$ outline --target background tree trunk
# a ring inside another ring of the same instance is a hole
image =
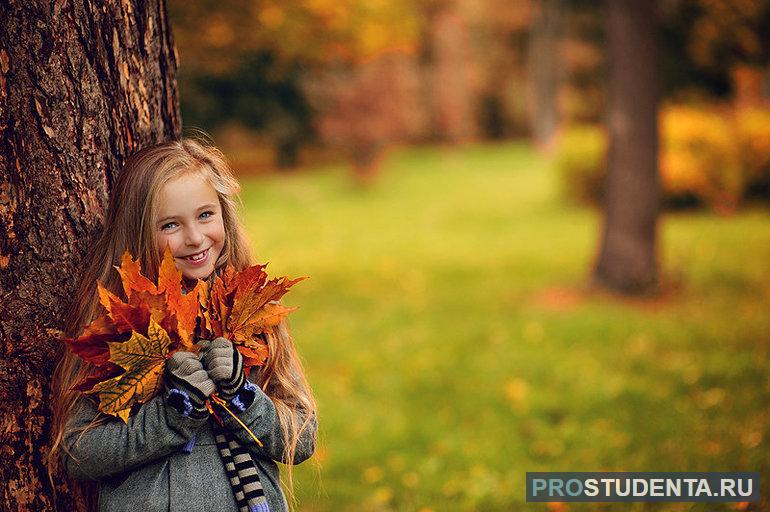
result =
[[[550,149],[560,121],[557,95],[562,76],[563,66],[560,61],[560,52],[559,43],[562,36],[566,5],[562,0],[541,0],[536,2],[538,13],[532,26],[528,50],[528,62],[530,81],[530,120],[533,139],[539,148]]]
[[[44,463],[49,441],[49,381],[60,347],[47,329],[63,329],[63,316],[76,287],[77,271],[92,236],[100,230],[112,184],[126,156],[147,143],[177,137],[181,126],[176,85],[176,57],[163,0],[85,1],[0,0],[0,465],[0,510],[53,510],[54,499]],[[59,510],[76,510],[82,506],[61,478],[56,480]]]
[[[433,122],[433,131],[440,140],[453,144],[465,143],[475,136],[473,76],[468,29],[466,22],[459,11],[457,4],[454,0],[436,3],[429,14],[428,31],[428,41],[430,60],[428,67],[429,89]]]
[[[609,86],[607,120],[609,135],[608,173],[605,185],[605,212],[601,248],[594,276],[599,284],[624,293],[639,293],[648,291],[657,284],[656,244],[657,218],[659,209],[658,144],[657,116],[658,110],[658,65],[655,2],[651,0],[608,0]]]

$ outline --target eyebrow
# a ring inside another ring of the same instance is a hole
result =
[[[197,208],[197,212],[198,211],[209,208],[214,208],[215,206],[214,204],[210,203],[201,206]],[[162,223],[168,220],[174,219],[178,216],[169,216],[162,218],[157,222]]]

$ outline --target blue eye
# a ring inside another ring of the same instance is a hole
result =
[[[163,224],[165,225],[161,226],[161,230],[165,231],[168,227],[174,225],[175,223],[173,222],[169,222],[171,223]]]
[[[207,218],[213,215],[215,213],[211,211],[206,211],[202,213],[201,216],[208,214],[208,217],[204,217]]]

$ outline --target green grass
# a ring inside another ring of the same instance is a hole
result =
[[[303,511],[396,510],[400,511],[547,510],[544,504],[525,504],[525,471],[627,470],[720,471],[752,470],[770,474],[770,314],[770,213],[752,209],[724,219],[704,212],[665,215],[660,224],[661,258],[665,273],[682,279],[677,292],[656,301],[626,301],[583,291],[596,251],[600,218],[596,212],[567,204],[559,196],[555,169],[525,144],[510,144],[459,149],[423,148],[395,152],[385,161],[379,181],[368,190],[356,189],[342,166],[317,169],[305,173],[243,180],[246,225],[260,262],[269,261],[271,273],[312,276],[289,293],[284,302],[301,307],[291,317],[292,329],[319,403],[321,429],[316,459],[321,465],[320,475],[308,462],[297,468],[297,491]],[[718,504],[609,505],[573,504],[569,510],[732,510]]]

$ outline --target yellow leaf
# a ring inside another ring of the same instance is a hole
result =
[[[89,393],[99,393],[100,411],[120,418],[127,423],[131,407],[136,404],[144,403],[155,395],[161,385],[163,372],[171,341],[167,332],[151,318],[148,330],[148,338],[134,331],[127,342],[108,342],[111,361],[126,370],[123,374],[95,385]]]

